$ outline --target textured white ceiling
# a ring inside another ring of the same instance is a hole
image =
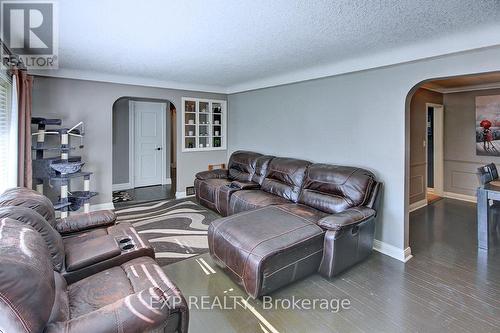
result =
[[[97,73],[111,77],[130,77],[158,82],[173,82],[226,89],[291,73],[370,57],[379,54],[390,55],[392,50],[399,50],[431,41],[464,41],[456,36],[486,31],[496,36],[496,44],[500,44],[500,0],[340,0],[336,1],[316,0],[305,1],[291,0],[250,0],[246,1],[226,0],[179,0],[175,1],[155,0],[59,0],[59,7],[59,57],[61,72]],[[443,54],[448,50],[438,50]]]

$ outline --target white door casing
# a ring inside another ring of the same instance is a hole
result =
[[[439,196],[444,196],[444,106],[440,104],[426,103],[426,111],[429,107],[433,107],[434,128],[433,132],[434,152],[434,164],[433,168],[434,178],[434,184],[433,193]],[[426,164],[428,163],[427,158],[427,153],[428,145],[426,145]],[[427,111],[426,112],[426,124],[428,124]],[[425,127],[426,133],[426,139],[427,137],[427,126]],[[426,180],[427,178],[427,166],[426,168]],[[426,201],[427,199],[427,190],[426,192]]]
[[[165,122],[166,107],[165,103],[131,101],[130,104],[129,112],[133,112],[133,124],[134,128],[133,132],[134,140],[133,155],[134,153],[133,165],[133,174],[134,178],[133,185],[135,187],[147,186],[163,184],[166,172],[165,157],[166,150],[165,143],[166,120]]]

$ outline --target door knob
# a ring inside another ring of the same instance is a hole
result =
[[[162,147],[157,147],[156,150],[160,151],[161,149],[162,151]]]

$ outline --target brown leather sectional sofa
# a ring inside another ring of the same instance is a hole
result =
[[[51,201],[32,190],[17,188],[5,192],[0,197],[0,287],[0,332],[151,332],[188,332],[188,308],[180,291],[165,275],[154,259],[154,252],[148,241],[140,236],[129,223],[115,224],[116,217],[112,211],[102,211],[85,214],[75,214],[63,219],[56,219]]]
[[[195,183],[196,197],[202,205],[215,210],[225,217],[213,222],[210,226],[208,234],[210,253],[216,263],[222,268],[253,297],[262,296],[294,281],[318,271],[326,277],[332,277],[367,257],[372,252],[376,216],[381,189],[381,185],[371,172],[360,168],[314,163],[303,160],[262,155],[254,152],[236,151],[230,158],[227,170],[202,171],[196,175]]]

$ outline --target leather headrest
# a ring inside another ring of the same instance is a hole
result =
[[[302,190],[299,199],[300,203],[307,205],[328,213],[335,213],[340,212],[348,208],[365,204],[369,201],[375,181],[375,177],[370,171],[363,169],[354,167],[325,164],[311,164],[307,169]]]
[[[241,181],[250,181],[255,171],[256,159],[263,155],[255,152],[245,151],[235,151],[231,156],[229,160],[228,166],[229,174],[230,178]]]
[[[55,297],[55,289],[54,274],[47,247],[40,234],[27,225],[9,218],[2,218],[0,222],[0,328],[1,332],[42,332],[50,316]]]
[[[311,162],[304,160],[292,158],[276,157],[270,161],[265,178],[262,183],[262,190],[282,197],[293,202],[297,202],[297,201],[304,177],[306,168],[311,164]]]
[[[54,268],[56,271],[60,272],[64,266],[64,260],[65,256],[64,247],[61,235],[39,214],[36,211],[29,208],[17,206],[11,206],[9,207],[0,207],[0,218],[10,218],[16,220],[32,227],[41,234],[49,250],[52,260]]]
[[[19,188],[13,188],[6,191],[0,196],[0,206],[4,207],[7,206],[17,206],[26,207],[34,210],[41,215],[48,221],[51,226],[55,226],[56,222],[55,216],[55,212],[52,203],[49,198],[31,189],[23,188],[17,187]]]

